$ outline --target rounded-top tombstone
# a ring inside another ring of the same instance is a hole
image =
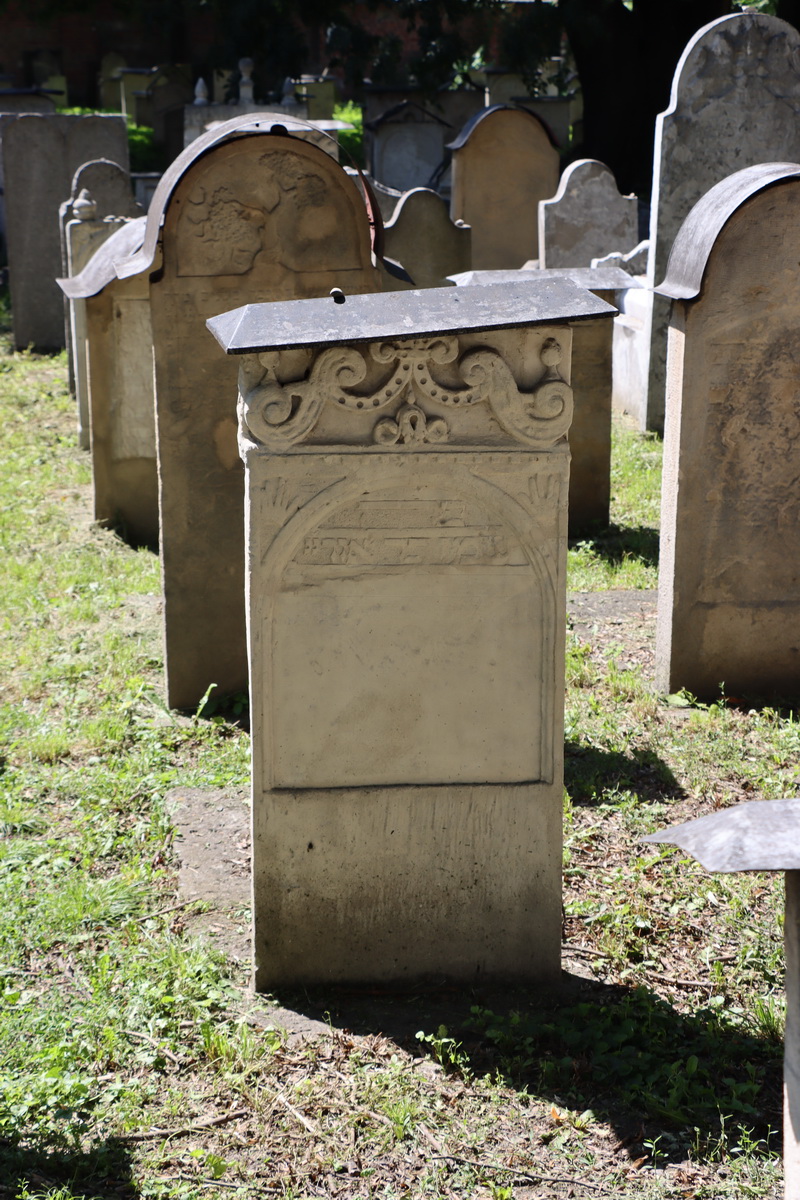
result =
[[[666,691],[685,688],[701,698],[714,697],[723,683],[732,694],[796,694],[800,671],[800,495],[797,465],[800,419],[796,400],[800,385],[800,301],[797,288],[797,264],[800,260],[800,164],[775,163],[746,168],[712,188],[690,213],[677,236],[661,294],[673,300],[668,359],[657,640],[657,684]]]
[[[700,29],[688,43],[674,73],[669,108],[656,119],[648,278],[653,285],[663,279],[671,248],[681,225],[691,209],[709,189],[737,170],[768,161],[800,161],[800,32],[779,18],[759,13],[742,13],[718,19]],[[667,305],[657,297],[654,303],[646,422],[647,428],[662,428],[664,407]]]
[[[556,192],[559,174],[559,153],[545,124],[531,112],[505,105],[495,105],[480,112],[468,122],[449,147],[452,151],[451,217],[455,221],[460,219],[472,227],[472,265],[474,269],[521,268],[525,262],[538,257],[537,204]]]
[[[160,493],[160,541],[165,609],[165,645],[168,699],[174,707],[194,707],[212,684],[224,695],[247,687],[244,584],[243,474],[236,439],[236,366],[219,354],[203,322],[227,310],[256,301],[319,297],[337,286],[347,294],[380,290],[379,275],[372,258],[368,215],[359,191],[335,160],[318,147],[289,134],[273,115],[253,115],[228,121],[187,147],[164,176],[149,210],[143,250],[124,267],[126,273],[149,270],[155,377]]]

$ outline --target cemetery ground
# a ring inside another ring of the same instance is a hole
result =
[[[338,988],[254,998],[245,987],[248,744],[245,697],[189,715],[170,712],[162,702],[158,558],[149,548],[130,548],[116,531],[92,526],[89,457],[76,448],[74,403],[66,391],[66,360],[11,352],[6,330],[0,363],[3,556],[0,853],[0,1194],[3,1200],[301,1198],[778,1197],[783,965],[780,880],[768,875],[711,876],[675,850],[640,846],[640,835],[741,800],[793,795],[800,766],[800,725],[795,712],[758,698],[726,695],[706,707],[681,694],[666,701],[651,690],[660,443],[619,426],[614,434],[613,533],[571,548],[567,677],[564,889],[565,991],[432,985],[401,994]],[[206,857],[231,881],[204,904],[179,891],[175,799],[182,789],[190,797],[216,796],[230,840],[195,830]]]

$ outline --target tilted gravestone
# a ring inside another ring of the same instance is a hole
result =
[[[69,196],[74,174],[83,163],[100,158],[112,160],[127,170],[129,162],[127,132],[124,120],[120,116],[102,115],[28,114],[1,119],[6,231],[14,340],[18,349],[31,345],[40,350],[56,350],[65,346],[63,301],[55,280],[61,273],[61,251],[59,231],[59,208],[65,196]]]
[[[611,489],[611,425],[614,376],[613,342],[615,322],[600,319],[580,322],[573,331],[571,378],[575,399],[574,412],[569,434],[571,458],[569,484],[569,506],[568,529],[570,537],[580,536],[606,528],[609,524]],[[637,288],[639,284],[618,267],[605,268],[567,268],[547,270],[495,271],[472,271],[451,277],[458,286],[526,283],[535,289],[543,280],[566,279],[589,290],[600,299],[616,306],[630,288]]]
[[[667,418],[665,434],[655,681],[663,691],[685,688],[702,699],[718,696],[721,683],[732,694],[797,694],[800,671],[800,502],[797,451],[800,440],[800,305],[796,270],[800,257],[800,165],[779,163],[746,168],[714,187],[692,210],[676,238],[661,294],[673,300],[667,370]]]
[[[66,277],[80,272],[98,247],[116,228],[115,222],[106,221],[108,217],[128,219],[143,215],[143,210],[134,198],[130,174],[115,162],[101,159],[85,163],[75,172],[70,196],[59,207],[59,223],[61,250],[61,276]],[[85,450],[89,445],[88,386],[85,377],[80,376],[81,363],[75,361],[75,341],[85,341],[85,329],[75,329],[76,324],[82,325],[84,318],[80,302],[74,303],[64,296],[66,343],[68,352],[70,387],[77,400],[79,445]],[[90,215],[83,194],[88,193],[93,211]],[[72,237],[68,239],[67,228],[71,221],[78,222],[72,230]]]
[[[597,160],[581,159],[571,164],[563,173],[555,197],[539,202],[538,215],[539,239],[539,263],[542,268],[589,267],[593,259],[615,251],[628,252],[638,243],[638,202],[635,196],[624,196],[619,192],[613,174],[609,168]]]
[[[156,396],[160,493],[160,544],[164,595],[165,651],[168,701],[177,708],[194,708],[212,684],[223,694],[245,689],[247,680],[244,597],[243,472],[238,452],[235,407],[235,365],[221,355],[202,326],[205,319],[249,301],[317,296],[339,286],[347,294],[375,290],[381,285],[372,259],[367,211],[358,191],[331,156],[305,141],[269,130],[280,121],[269,115],[234,120],[196,141],[178,157],[164,176],[149,210],[143,249],[117,271],[123,277],[149,272]]]
[[[648,282],[655,286],[663,280],[673,241],[693,205],[714,185],[739,169],[767,161],[800,161],[800,33],[784,21],[765,14],[745,13],[722,18],[702,28],[689,42],[675,71],[669,108],[657,118],[648,267]],[[653,300],[648,388],[637,417],[641,428],[663,429],[668,302],[657,294]]]
[[[384,226],[384,247],[386,256],[404,266],[414,283],[394,282],[397,290],[448,286],[448,276],[471,269],[471,229],[463,223],[455,223],[450,218],[446,201],[436,193],[426,188],[417,188],[406,193],[399,202],[391,219]]]
[[[471,980],[493,974],[552,980],[559,975],[567,443],[572,404],[569,376],[571,321],[613,312],[589,293],[561,280],[534,287],[453,288],[247,307],[208,323],[229,354],[244,355],[240,372],[240,443],[247,470],[248,579],[253,793],[254,944],[257,988],[333,980],[412,979],[433,974]]]
[[[501,105],[483,110],[470,120],[450,146],[452,153],[451,217],[472,226],[472,266],[476,269],[521,268],[526,261],[538,259],[537,205],[539,201],[552,197],[558,185],[559,154],[542,122],[530,112]]]
[[[76,366],[87,378],[91,436],[95,519],[118,527],[130,542],[154,546],[158,540],[158,501],[153,372],[149,288],[145,274],[119,280],[115,267],[141,249],[144,236],[145,217],[108,223],[113,229],[80,273],[59,282],[75,311],[84,315],[80,328],[84,337],[76,336]]]

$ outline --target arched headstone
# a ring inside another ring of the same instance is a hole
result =
[[[123,268],[127,274],[149,271],[156,396],[160,492],[160,539],[165,609],[165,646],[168,700],[175,707],[195,707],[211,684],[226,694],[247,688],[244,595],[243,479],[236,438],[236,366],[219,354],[203,324],[206,319],[247,302],[321,296],[338,286],[345,294],[380,290],[379,275],[372,259],[367,212],[360,194],[340,166],[320,148],[281,132],[271,132],[275,117],[236,119],[192,143],[165,174],[149,209],[143,250]]]
[[[546,127],[535,115],[524,110],[501,105],[483,110],[470,120],[450,146],[452,157],[451,217],[455,221],[460,219],[472,227],[472,264],[475,269],[521,268],[527,261],[538,258],[537,206],[539,201],[552,197],[557,188],[559,173],[559,154]]]
[[[692,210],[677,236],[661,294],[673,300],[667,368],[667,417],[665,433],[656,665],[658,687],[671,692],[683,688],[702,698],[714,698],[723,682],[729,694],[797,694],[800,677],[800,410],[800,299],[796,282],[800,251],[800,165],[781,163],[746,168],[714,187]]]
[[[538,211],[539,233],[539,260],[541,268],[589,267],[593,259],[614,251],[627,252],[638,242],[638,202],[635,196],[624,196],[619,192],[612,171],[601,162],[591,159],[581,159],[571,164],[563,173],[555,197],[540,202]]]
[[[800,160],[800,33],[785,21],[762,13],[742,13],[717,20],[701,28],[687,45],[675,71],[669,108],[657,118],[651,215],[648,279],[652,286],[663,280],[673,242],[690,210],[710,188],[738,170],[761,162]],[[642,427],[659,430],[663,427],[668,304],[656,295],[653,306],[648,390],[638,417]]]

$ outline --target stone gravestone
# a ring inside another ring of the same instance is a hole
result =
[[[704,27],[690,40],[675,71],[669,108],[657,118],[648,267],[648,281],[653,287],[663,279],[673,241],[693,205],[715,184],[741,168],[766,161],[800,161],[800,33],[784,21],[765,14],[745,13],[720,19]],[[663,429],[668,302],[657,295],[653,302],[648,390],[638,417],[641,428]]]
[[[538,259],[537,204],[555,194],[559,175],[559,153],[542,122],[530,112],[500,105],[483,110],[470,120],[450,146],[452,153],[451,217],[472,226],[472,264],[475,269],[521,268],[528,260]]]
[[[133,218],[144,214],[142,208],[134,199],[130,174],[117,164],[108,160],[100,159],[83,164],[75,173],[70,196],[59,208],[59,224],[61,248],[61,275],[65,277],[81,271],[97,248],[114,230],[114,225],[105,221],[107,217]],[[79,445],[87,449],[89,444],[88,401],[85,380],[76,382],[76,371],[74,353],[75,322],[84,319],[76,311],[72,302],[64,296],[66,340],[69,360],[70,389],[78,400]],[[83,212],[76,213],[76,204],[85,192],[89,194],[94,211],[91,217],[87,216],[85,203],[79,204]],[[77,217],[80,223],[75,229],[71,255],[68,248],[67,225]]]
[[[118,271],[125,276],[149,272],[156,389],[160,492],[160,542],[164,596],[166,674],[169,704],[179,708],[195,708],[211,684],[222,694],[243,690],[247,683],[244,598],[243,472],[237,449],[235,407],[235,365],[219,355],[212,338],[201,329],[204,319],[254,299],[282,299],[327,294],[334,285],[348,294],[379,289],[379,274],[372,260],[367,212],[359,193],[338,164],[323,151],[301,139],[269,131],[276,120],[267,116],[237,119],[196,141],[177,158],[163,178],[149,210],[143,250]],[[160,267],[151,271],[158,253]]]
[[[800,497],[797,452],[800,435],[800,305],[796,270],[800,255],[800,165],[764,164],[738,172],[713,188],[692,210],[677,236],[661,293],[673,300],[667,372],[668,388],[664,456],[656,659],[656,685],[671,693],[683,687],[703,699],[717,697],[721,683],[731,695],[797,694],[800,671]]]
[[[372,176],[386,186],[403,191],[430,186],[431,178],[444,159],[446,138],[452,133],[452,127],[438,115],[412,101],[405,100],[387,110],[364,126],[368,136],[369,169]]]
[[[255,987],[327,981],[399,980],[442,975],[468,980],[497,974],[552,981],[559,977],[566,502],[568,468],[570,321],[609,312],[607,306],[563,280],[533,287],[469,288],[251,306],[208,323],[229,354],[245,354],[240,371],[240,443],[247,470],[248,581],[252,743]]]
[[[538,217],[539,245],[539,263],[542,268],[589,267],[593,259],[614,251],[629,252],[638,242],[638,201],[634,195],[624,196],[619,192],[613,174],[607,166],[597,160],[581,159],[571,164],[563,173],[555,197],[539,202]]]
[[[394,280],[397,290],[448,286],[448,276],[467,270],[471,267],[471,229],[463,223],[456,224],[450,218],[446,201],[436,193],[426,188],[416,188],[402,197],[391,219],[384,225],[384,246],[386,257],[402,264],[413,281],[413,285]]]
[[[568,532],[570,537],[583,536],[609,527],[611,484],[611,425],[615,362],[613,354],[615,322],[599,319],[582,321],[573,330],[571,378],[575,399],[574,412],[569,434],[571,459],[569,485]],[[605,268],[566,268],[546,270],[494,271],[472,271],[450,277],[458,286],[489,286],[504,283],[522,286],[523,282],[536,289],[543,280],[568,280],[591,291],[597,298],[618,307],[627,290],[641,286],[619,267]]]
[[[128,170],[128,143],[125,122],[120,116],[98,115],[87,116],[33,114],[0,119],[5,197],[5,213],[14,340],[18,349],[31,345],[40,350],[62,349],[65,343],[63,302],[55,280],[61,273],[61,252],[59,232],[59,206],[69,193],[74,174],[83,163],[105,157]]]
[[[142,274],[119,280],[116,265],[126,261],[143,246],[145,217],[107,222],[113,229],[79,274],[59,281],[77,313],[83,311],[83,338],[76,336],[76,365],[85,364],[83,372],[88,381],[95,520],[116,526],[132,544],[157,545],[159,528],[151,322],[148,279]]]

